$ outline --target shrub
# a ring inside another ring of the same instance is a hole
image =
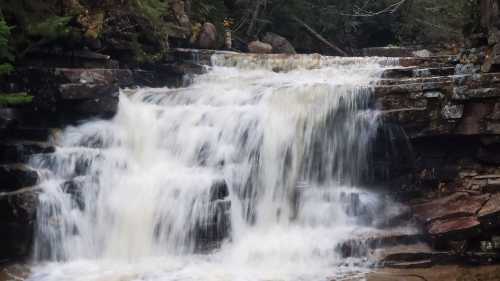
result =
[[[13,69],[11,63],[14,59],[9,47],[9,40],[11,33],[11,27],[8,26],[3,18],[0,18],[0,75],[9,74]]]

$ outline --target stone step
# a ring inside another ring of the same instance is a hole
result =
[[[10,140],[8,141],[23,140],[30,141],[43,142],[47,141],[56,129],[48,128],[40,128],[18,127],[12,128],[6,128],[0,129],[0,140],[5,141]]]
[[[0,192],[9,192],[36,185],[39,177],[37,172],[27,167],[23,164],[7,164],[5,165],[0,165]]]
[[[5,142],[0,142],[0,163],[13,163],[24,162],[28,160],[29,156],[35,154],[52,153],[55,151],[55,147],[52,146],[45,142],[22,141],[14,142],[9,141]]]
[[[452,66],[458,63],[457,58],[458,57],[451,55],[453,56],[442,56],[420,57],[411,57],[399,58],[399,64],[404,67],[418,66],[423,67],[449,66]]]
[[[435,83],[450,83],[454,81],[454,76],[432,76],[430,77],[406,78],[392,79],[383,79],[377,82],[378,87],[379,86],[386,86],[399,85],[414,84]]]
[[[401,68],[392,68],[386,69],[382,75],[383,78],[414,78],[421,77],[442,76],[447,76],[452,75],[456,72],[454,67],[431,67],[427,68],[417,67],[403,67]]]
[[[438,91],[444,94],[452,95],[453,91],[453,82],[449,81],[442,81],[438,82],[416,83],[401,84],[391,85],[379,85],[375,87],[374,91],[375,97],[381,97],[389,95],[397,95],[404,94],[419,93],[434,92]],[[435,98],[437,97],[431,94],[428,98]],[[464,90],[464,94],[469,92]],[[418,96],[414,97],[418,99]]]
[[[353,257],[362,257],[368,255],[373,250],[390,247],[406,245],[410,245],[421,242],[425,240],[425,236],[417,232],[409,233],[402,233],[398,231],[387,230],[380,233],[368,234],[355,234],[358,238],[347,240],[340,244],[337,249],[344,258]]]
[[[440,75],[420,77],[399,77],[393,78],[389,77],[380,80],[377,84],[382,86],[399,85],[424,83],[434,83],[438,82],[443,83],[451,83],[457,87],[463,87],[466,89],[474,89],[487,88],[500,87],[500,73],[476,73],[478,74],[456,75]],[[396,71],[396,69],[392,69],[388,71]]]
[[[59,86],[59,94],[58,98],[63,101],[70,100],[72,101],[83,100],[97,99],[107,97],[116,97],[119,91],[118,87],[114,84],[94,83],[66,83]]]

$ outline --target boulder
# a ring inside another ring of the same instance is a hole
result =
[[[217,31],[215,26],[211,23],[207,22],[208,23],[204,23],[201,29],[197,42],[197,47],[204,49],[216,49],[217,47]]]
[[[272,46],[272,50],[274,53],[295,54],[296,54],[295,48],[293,46],[287,39],[279,35],[274,33],[269,32],[265,34],[266,35],[262,38],[262,42],[270,44]]]
[[[38,190],[34,188],[29,188],[6,194],[0,194],[0,239],[2,242],[0,246],[0,259],[9,259],[26,257],[30,254],[34,229],[34,221],[36,216],[36,212],[38,204]]]
[[[257,53],[261,54],[270,53],[274,50],[273,49],[272,45],[256,40],[258,41],[253,41],[248,44],[248,49],[250,53]]]

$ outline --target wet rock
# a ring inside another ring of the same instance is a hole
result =
[[[12,127],[12,126],[16,125],[18,121],[20,118],[20,111],[13,108],[0,108],[0,128]]]
[[[48,143],[32,142],[28,142],[25,141],[21,142],[8,142],[0,143],[0,162],[7,163],[14,163],[28,161],[28,157],[34,154],[51,153],[55,151],[54,147],[47,144]]]
[[[216,49],[217,47],[217,31],[215,26],[211,23],[204,23],[202,27],[197,41],[197,45],[199,48],[206,49]]]
[[[477,154],[477,160],[482,163],[493,165],[499,165],[500,163],[500,145],[496,144],[495,145],[483,146],[479,147]],[[489,183],[485,183],[485,185],[487,184],[491,187],[492,191],[495,187],[495,182],[494,182],[490,180]]]
[[[388,261],[384,263],[384,267],[395,268],[401,269],[422,268],[428,268],[433,266],[434,264],[432,260],[428,259],[423,259],[425,260],[405,261]]]
[[[500,191],[500,180],[498,179],[487,179],[485,184],[482,188],[483,193],[499,193]],[[493,198],[489,199],[492,200]]]
[[[113,84],[106,84],[84,83],[73,83],[69,84],[62,84],[59,88],[59,98],[62,100],[86,100],[103,98],[104,97],[116,95],[118,92],[118,87]]]
[[[210,201],[222,200],[228,196],[229,196],[229,190],[227,184],[225,180],[219,180],[221,181],[216,181],[211,187],[209,193]]]
[[[491,197],[478,212],[477,216],[483,227],[490,228],[500,226],[500,194],[499,193],[491,195]]]
[[[6,194],[0,192],[0,238],[2,242],[0,246],[0,259],[8,259],[25,257],[29,255],[31,251],[32,240],[34,231],[34,222],[36,214],[36,210],[38,205],[38,190],[33,188],[29,188]]]
[[[262,39],[262,42],[266,43],[271,45],[273,53],[295,54],[296,54],[295,48],[293,46],[287,39],[277,34],[268,31]]]
[[[366,257],[371,251],[376,250],[374,254],[374,259],[381,260],[385,257],[388,252],[387,249],[391,249],[395,247],[400,251],[401,247],[407,250],[409,248],[425,240],[425,235],[418,233],[411,233],[407,234],[399,233],[392,233],[388,229],[386,233],[376,234],[349,240],[343,242],[337,246],[336,251],[340,253],[344,258],[353,257]],[[425,248],[431,250],[428,246]],[[381,248],[380,252],[377,251]]]
[[[224,240],[229,238],[231,230],[230,210],[231,206],[231,202],[228,200],[217,200],[217,201],[210,203],[208,212],[210,215],[207,219],[197,224],[195,232],[196,238],[196,249],[200,252],[206,252],[218,248]]]
[[[38,181],[38,174],[36,171],[29,169],[23,165],[19,164],[13,165],[0,165],[0,181],[2,184],[0,191],[13,191],[21,188],[28,187],[35,185]]]
[[[95,69],[73,68],[58,68],[54,70],[54,74],[61,82],[70,84],[74,84],[78,83],[83,84],[115,84],[120,87],[130,86],[134,82],[132,71],[127,69]]]
[[[117,113],[119,100],[118,96],[106,96],[108,97],[103,97],[86,100],[77,103],[71,106],[71,114],[76,114],[84,118],[96,117],[107,118],[111,118]]]
[[[185,62],[181,63],[178,63],[166,64],[162,66],[162,70],[163,69],[167,72],[176,75],[203,74],[207,72],[206,68],[203,66],[199,64],[190,62]]]
[[[83,189],[85,184],[89,184],[87,178],[83,177],[78,177],[68,181],[64,182],[61,186],[61,189],[66,193],[70,194],[73,200],[73,201],[80,210],[83,210],[85,207],[85,205],[83,193]]]
[[[489,199],[489,195],[472,196],[464,192],[459,192],[448,196],[428,202],[412,206],[412,209],[417,219],[422,222],[430,222],[434,220],[472,216],[476,214],[481,208],[485,202]],[[440,225],[436,224],[434,230]]]
[[[471,264],[478,265],[489,265],[497,263],[500,261],[500,253],[490,252],[470,252],[466,253],[465,258],[466,262]]]
[[[250,53],[258,53],[262,54],[266,53],[270,53],[273,51],[273,47],[269,44],[259,41],[253,41],[248,44],[248,48]]]
[[[477,236],[481,233],[480,224],[479,220],[474,216],[469,216],[465,217],[451,218],[441,219],[430,222],[427,228],[427,232],[431,235],[436,239],[457,240],[462,240]]]
[[[52,133],[52,129],[48,128],[39,128],[17,127],[12,128],[0,129],[0,140],[19,140],[36,141],[43,142],[47,141],[49,137]]]
[[[463,115],[464,105],[460,104],[448,104],[444,106],[441,112],[442,115],[444,119],[459,119],[463,117]]]
[[[404,47],[373,47],[369,48],[363,48],[362,52],[364,56],[374,56],[393,57],[412,57],[413,55],[413,49]]]

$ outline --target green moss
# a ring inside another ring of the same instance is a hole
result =
[[[11,94],[0,94],[0,106],[13,106],[18,105],[31,103],[33,99],[33,96],[31,96],[26,93],[15,93]]]

